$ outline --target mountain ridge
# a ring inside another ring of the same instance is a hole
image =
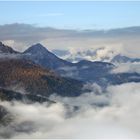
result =
[[[47,97],[52,94],[55,93],[59,95],[66,96],[76,96],[81,94],[82,93],[82,89],[83,83],[79,81],[68,78],[63,78],[48,69],[44,68],[43,68],[36,64],[32,63],[32,61],[29,61],[21,59],[9,59],[3,60],[5,59],[1,60],[0,61],[0,86],[4,88],[17,87],[23,87],[27,93],[43,95],[43,96],[47,96]]]
[[[131,63],[136,62],[140,62],[140,58],[132,58],[119,54],[115,56],[114,56],[111,61],[113,63],[122,63],[133,62]]]
[[[22,53],[24,58],[26,58],[36,62],[36,63],[40,63],[39,64],[44,66],[48,68],[55,69],[57,67],[67,65],[72,65],[72,63],[66,61],[62,59],[61,59],[49,51],[42,45],[38,43],[30,47]]]
[[[6,45],[4,45],[1,41],[0,44],[0,53],[8,53],[15,54],[20,53],[16,51],[12,48]]]
[[[118,79],[119,79],[120,76],[120,81],[125,82],[131,82],[135,81],[139,82],[140,81],[139,77],[139,73],[138,75],[134,73],[130,74],[126,74],[130,77],[128,77],[127,78],[125,73],[121,74],[112,74],[111,72],[116,66],[111,63],[99,61],[91,62],[93,61],[84,60],[78,61],[80,62],[74,63],[68,62],[62,59],[61,59],[48,50],[42,45],[38,43],[36,44],[35,44],[30,47],[21,54],[19,59],[23,59],[29,61],[31,61],[36,64],[43,68],[46,68],[50,70],[64,78],[71,78],[77,80],[79,80],[85,82],[96,82],[100,85],[101,83],[101,86],[107,85],[107,80],[109,83],[118,84],[120,83]],[[131,77],[136,77],[136,79],[132,78]],[[116,82],[115,80],[116,78]]]

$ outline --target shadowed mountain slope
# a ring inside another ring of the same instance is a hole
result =
[[[26,91],[32,94],[38,95],[42,95],[47,97],[51,94],[55,93],[64,96],[77,96],[81,94],[82,90],[83,83],[79,81],[68,78],[62,78],[51,71],[47,69],[41,67],[36,64],[35,64],[30,61],[29,61],[22,59],[1,59],[0,62],[0,86],[6,88],[20,87],[25,88]]]

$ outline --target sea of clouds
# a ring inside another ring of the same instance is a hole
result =
[[[87,92],[77,97],[62,97],[55,94],[51,95],[49,98],[57,103],[52,104],[46,103],[28,103],[15,101],[11,102],[4,101],[0,101],[0,105],[1,105],[11,114],[12,120],[8,125],[0,125],[0,138],[11,138],[15,139],[28,138],[74,138],[120,138],[122,139],[127,138],[140,138],[140,120],[139,122],[140,114],[140,83],[130,82],[132,83],[126,83],[119,85],[110,85],[104,90],[100,86],[95,83],[87,83],[84,88],[92,90],[92,92]],[[32,45],[33,43],[40,42],[49,47],[49,49],[57,49],[56,46],[59,48],[65,48],[70,49],[70,53],[75,57],[79,51],[82,52],[82,58],[85,58],[89,60],[94,60],[95,58],[99,61],[108,56],[110,59],[121,52],[123,52],[124,55],[134,57],[140,57],[139,48],[139,34],[135,37],[127,36],[113,37],[115,36],[103,37],[85,36],[85,32],[81,33],[73,31],[61,31],[53,29],[49,29],[54,32],[50,35],[45,35],[48,31],[48,27],[45,31],[39,28],[31,27],[33,26],[21,25],[15,24],[16,25],[12,25],[12,30],[15,26],[15,31],[17,31],[17,25],[19,29],[24,29],[30,36],[26,36],[23,41],[22,31],[19,37],[20,30],[17,36],[13,36],[14,33],[9,30],[8,34],[11,37],[4,36],[2,31],[5,26],[11,29],[11,25],[6,25],[1,27],[0,26],[1,33],[0,37],[2,41],[3,41],[17,50],[24,51],[26,47]],[[134,63],[118,64],[115,69],[113,69],[112,73],[135,72],[140,73],[140,65],[139,61]],[[92,58],[86,56],[84,48],[88,49],[92,47],[93,52],[96,51],[96,55]],[[10,56],[3,55],[5,56],[0,56],[0,58],[7,58]],[[70,71],[76,71],[76,68],[68,69]],[[22,93],[26,92],[22,88]],[[13,55],[12,58],[18,57]],[[33,33],[33,35],[28,33],[29,32]],[[132,46],[135,44],[134,49]],[[72,73],[68,73],[71,75]]]
[[[105,90],[107,91],[102,91],[102,88],[96,84],[89,84],[85,85],[85,88],[93,89],[93,91],[89,93],[82,94],[81,96],[73,98],[67,97],[61,97],[53,94],[50,98],[58,102],[54,104],[42,103],[44,104],[36,103],[28,104],[15,101],[13,102],[0,102],[0,105],[4,106],[13,116],[13,121],[9,125],[5,126],[0,126],[0,137],[3,138],[140,138],[140,125],[139,120],[140,116],[140,112],[139,108],[140,104],[140,83],[125,83],[125,84],[110,86]]]

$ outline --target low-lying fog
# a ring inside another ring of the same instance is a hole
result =
[[[8,111],[12,114],[13,120],[8,126],[1,126],[0,131],[0,137],[3,138],[140,138],[140,121],[139,123],[140,113],[139,107],[140,105],[140,83],[128,83],[120,85],[112,86],[108,86],[107,91],[102,91],[101,87],[94,83],[85,85],[85,88],[92,88],[93,92],[83,94],[79,97],[72,98],[64,97],[60,97],[53,94],[50,98],[58,102],[57,103],[49,105],[46,103],[41,104],[37,103],[32,104],[28,104],[17,102],[0,102],[0,105],[4,106]]]

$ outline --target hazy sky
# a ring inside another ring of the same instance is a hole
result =
[[[18,1],[12,2],[2,2],[1,0],[0,5],[0,11],[1,9],[0,16],[0,23],[1,25],[5,24],[18,23],[23,23],[34,24],[38,26],[49,26],[59,28],[64,28],[85,29],[105,29],[122,27],[133,26],[139,26],[140,24],[140,1],[134,2],[120,2],[122,1],[114,2],[97,2],[93,1],[87,2],[73,2],[75,1],[67,2],[57,2],[53,1],[51,2],[47,1],[41,2],[22,2]]]

